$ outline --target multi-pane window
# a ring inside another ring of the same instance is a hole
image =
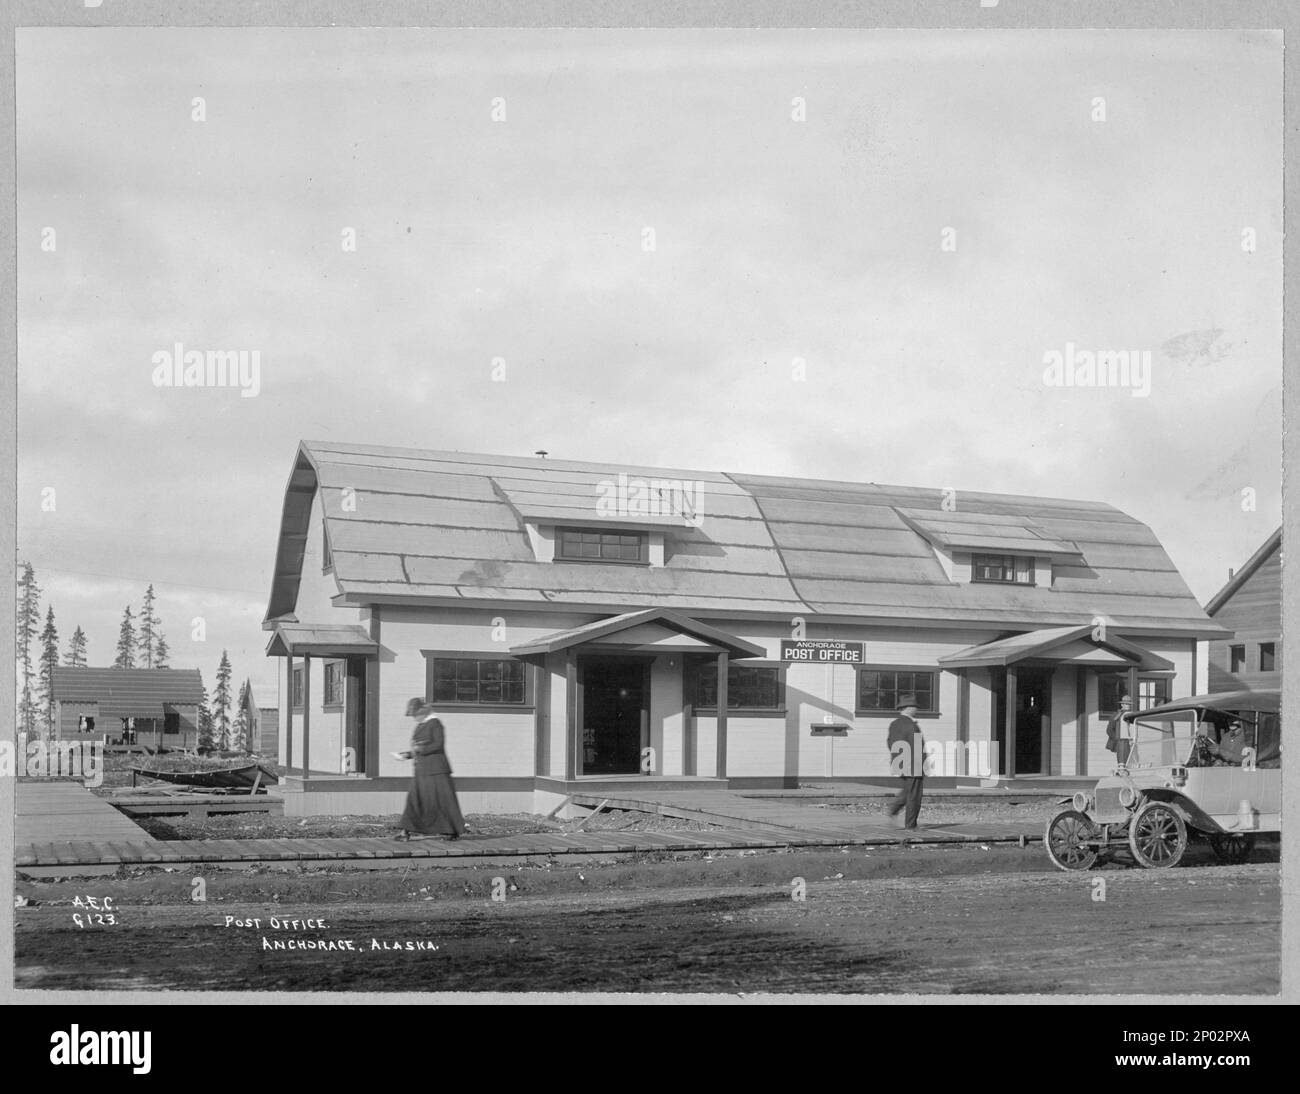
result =
[[[304,688],[303,667],[295,667],[292,673],[292,707],[296,710],[301,710],[303,706]]]
[[[1098,675],[1099,695],[1099,712],[1107,716],[1118,712],[1121,697],[1128,693],[1128,672],[1113,672]],[[1171,701],[1171,680],[1167,677],[1140,677],[1138,681],[1138,691],[1135,709],[1145,710]]]
[[[775,666],[754,666],[729,664],[727,680],[728,689],[727,710],[783,710],[782,668]],[[715,663],[700,666],[696,690],[695,703],[696,709],[717,709],[717,667]]]
[[[1034,560],[1028,557],[1003,555],[973,554],[972,559],[972,581],[979,582],[1011,583],[1034,584]]]
[[[1147,710],[1171,701],[1170,678],[1160,677],[1152,678],[1140,678],[1138,682],[1138,710]]]
[[[518,660],[435,657],[431,659],[431,701],[435,703],[480,704],[526,704],[525,664]]]
[[[342,705],[344,701],[345,675],[345,663],[341,661],[334,661],[325,663],[325,681],[324,688],[325,692],[324,705],[329,706]]]
[[[919,712],[935,712],[936,682],[937,672],[911,669],[875,668],[861,668],[858,673],[858,711],[895,711],[898,707],[901,696],[913,695]]]
[[[645,536],[641,534],[631,534],[582,529],[562,528],[558,530],[557,557],[572,560],[628,562],[642,562],[645,558]]]
[[[1230,672],[1235,674],[1244,670],[1246,662],[1246,654],[1244,645],[1231,645],[1229,648]]]
[[[1264,672],[1270,672],[1275,671],[1275,643],[1271,642],[1260,643],[1259,656],[1259,671]]]

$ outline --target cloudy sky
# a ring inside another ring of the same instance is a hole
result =
[[[210,685],[223,646],[240,676],[272,689],[262,630],[281,501],[296,443],[305,438],[670,466],[1106,500],[1152,526],[1202,602],[1281,522],[1281,36],[1270,32],[520,31],[225,29],[19,29],[17,47],[19,274],[19,558],[32,561],[65,640],[77,623],[89,633],[91,663],[111,663],[120,614],[153,581],[176,667],[200,667]],[[259,351],[261,391],[154,386],[154,353],[183,347]],[[1067,348],[1150,352],[1150,392],[1046,385],[1044,355]],[[193,618],[205,618],[206,641],[190,640]]]

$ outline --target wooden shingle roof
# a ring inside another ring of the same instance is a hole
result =
[[[480,601],[610,612],[659,607],[700,615],[820,616],[890,622],[993,624],[1008,629],[1076,625],[1100,617],[1131,632],[1216,636],[1221,630],[1205,614],[1153,533],[1145,525],[1105,503],[966,492],[954,499],[932,489],[304,441],[299,450],[286,497],[267,626],[293,614],[312,496],[320,491],[340,603],[466,603]],[[547,520],[576,525],[611,521],[608,503],[620,473],[632,484],[658,485],[661,499],[681,484],[701,510],[690,522],[662,510],[620,513],[629,526],[663,527],[668,550],[664,567],[537,561],[526,525]],[[1054,557],[1052,587],[952,583],[945,574],[932,541],[942,535],[1012,539]]]
[[[164,705],[195,705],[202,701],[203,689],[200,672],[196,670],[168,669],[128,669],[56,666],[53,671],[53,696],[55,700],[69,702],[98,702],[101,717],[163,717]]]
[[[1216,615],[1222,608],[1275,551],[1280,548],[1283,528],[1279,527],[1256,551],[1251,557],[1205,605],[1206,613],[1210,616]]]

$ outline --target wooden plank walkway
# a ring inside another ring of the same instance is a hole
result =
[[[17,780],[15,811],[15,844],[20,845],[36,842],[98,842],[113,841],[151,844],[157,842],[143,829],[77,781],[33,779]]]
[[[455,843],[429,839],[402,842],[382,837],[294,839],[158,841],[75,783],[21,783],[14,866],[38,868],[127,864],[293,862],[325,864],[351,860],[439,860],[469,864],[481,859],[600,854],[778,849],[796,847],[895,846],[902,843],[1041,842],[1042,825],[960,822],[925,826],[906,832],[881,823],[882,816],[845,814],[784,800],[749,798],[737,793],[714,790],[643,792],[608,801],[611,807],[709,822],[721,827],[695,831],[587,831],[480,836],[469,834]],[[581,794],[574,799],[582,804],[598,805],[595,795],[588,803]],[[39,788],[40,793],[22,792],[23,786]]]
[[[17,868],[82,865],[271,862],[335,863],[350,860],[446,859],[470,864],[480,859],[650,852],[686,852],[706,850],[780,849],[794,847],[894,846],[905,843],[1035,842],[1041,840],[1041,833],[1016,824],[942,825],[910,832],[881,828],[864,828],[852,835],[832,830],[772,830],[765,832],[738,830],[579,833],[572,836],[544,833],[489,837],[466,836],[452,844],[434,839],[403,842],[381,838],[330,839],[138,841],[127,840],[32,842],[18,843],[14,860]]]

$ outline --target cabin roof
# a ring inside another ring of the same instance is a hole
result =
[[[131,669],[55,666],[53,678],[53,699],[64,702],[98,702],[100,717],[162,717],[165,705],[196,705],[202,701],[203,687],[199,670],[166,669]]]
[[[667,607],[694,616],[828,616],[894,623],[994,624],[1006,629],[1076,625],[1099,618],[1128,631],[1214,637],[1227,632],[1208,619],[1150,528],[1104,502],[922,488],[308,441],[301,443],[287,487],[266,627],[292,620],[304,551],[313,499],[320,492],[338,593],[335,603],[480,603],[612,613]],[[664,567],[538,561],[530,544],[529,523],[641,527],[666,538]],[[935,552],[937,543],[989,543],[989,550],[1030,550],[1054,557],[1052,587],[952,583]],[[654,512],[636,512],[636,501],[657,486],[662,500]]]
[[[1276,550],[1280,547],[1283,528],[1279,527],[1213,597],[1204,607],[1208,616],[1215,616],[1222,608]]]

